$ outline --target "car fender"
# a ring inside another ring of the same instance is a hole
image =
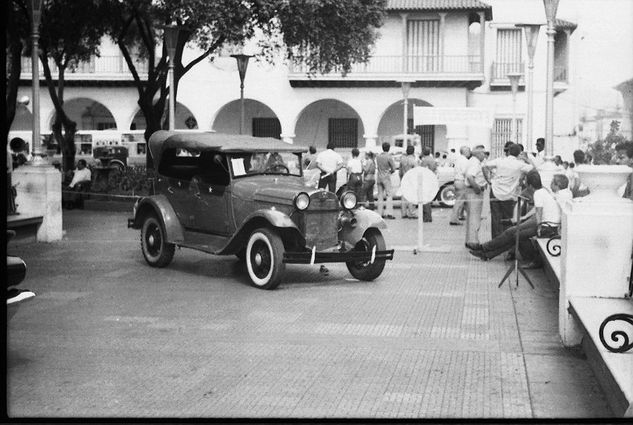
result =
[[[287,214],[274,209],[260,209],[247,216],[243,223],[226,245],[218,254],[230,254],[237,253],[241,248],[245,247],[250,235],[256,228],[265,227],[273,227],[281,230],[280,235],[282,240],[295,239],[305,246],[305,239],[300,230]]]
[[[348,243],[354,245],[361,240],[366,230],[372,228],[384,229],[388,227],[385,222],[379,214],[371,210],[365,209],[358,209],[353,211],[353,215],[355,220],[354,224],[350,223],[346,223],[339,232],[339,239]]]
[[[173,243],[182,243],[184,240],[184,230],[171,204],[165,195],[155,195],[146,197],[140,199],[136,208],[135,223],[135,228],[140,228],[145,215],[151,212],[155,213],[163,223],[166,237],[168,242]]]

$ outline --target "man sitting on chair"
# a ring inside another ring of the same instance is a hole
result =
[[[86,161],[80,158],[77,162],[77,168],[74,170],[72,180],[68,185],[67,190],[63,195],[62,201],[66,208],[71,209],[75,207],[83,208],[83,197],[79,192],[89,192],[91,185],[91,172],[87,165]]]
[[[534,207],[521,217],[519,223],[509,228],[493,239],[483,244],[467,244],[471,254],[485,261],[489,260],[510,249],[514,248],[516,234],[519,233],[519,253],[522,259],[532,262],[522,268],[535,268],[536,266],[531,263],[535,261],[534,252],[530,239],[535,236],[542,237],[550,237],[557,233],[561,218],[560,207],[554,198],[547,189],[543,188],[539,172],[534,171],[527,174],[526,178],[528,187],[534,190]]]

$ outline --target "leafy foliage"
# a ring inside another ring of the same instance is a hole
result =
[[[593,163],[597,165],[602,164],[610,164],[614,163],[614,158],[616,153],[615,146],[627,140],[619,133],[620,123],[619,121],[613,120],[610,124],[610,130],[607,136],[602,140],[598,140],[590,144],[587,151],[593,158]]]
[[[384,16],[385,0],[210,0],[104,0],[109,10],[102,15],[108,24],[108,34],[119,46],[133,75],[139,95],[139,104],[147,123],[146,138],[165,124],[163,118],[167,94],[167,66],[165,46],[159,60],[154,56],[162,35],[161,26],[174,24],[185,30],[179,36],[174,57],[174,87],[177,93],[179,80],[194,66],[226,45],[240,45],[261,35],[262,57],[274,61],[276,51],[285,50],[285,57],[290,60],[299,60],[305,63],[312,72],[328,72],[336,68],[348,73],[353,63],[366,61]],[[149,66],[147,81],[142,81],[132,59],[133,53],[147,57]],[[186,43],[194,43],[200,50],[199,55],[185,65],[182,60]]]

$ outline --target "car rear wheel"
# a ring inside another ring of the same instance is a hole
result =
[[[277,287],[285,270],[285,265],[282,260],[283,260],[284,247],[281,238],[269,229],[261,228],[255,230],[250,237],[246,249],[246,263],[248,272],[252,285],[261,289],[273,289]]]
[[[373,263],[369,261],[351,261],[346,263],[348,269],[352,276],[360,280],[367,281],[371,281],[377,278],[382,272],[385,266],[386,260],[384,259],[375,259]],[[386,249],[386,245],[383,237],[380,231],[374,228],[370,228],[365,233],[363,237],[355,246],[353,250],[356,251],[371,252],[375,247],[378,252]]]
[[[167,242],[162,224],[158,218],[153,214],[146,217],[141,228],[141,246],[144,257],[147,263],[153,267],[165,267],[172,261],[175,250],[175,245]]]
[[[454,184],[446,184],[441,188],[437,197],[442,207],[452,207],[455,203],[455,199],[456,197],[455,192],[455,188]]]

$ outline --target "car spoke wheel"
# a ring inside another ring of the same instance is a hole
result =
[[[452,207],[455,203],[455,199],[456,197],[455,192],[455,188],[453,184],[447,184],[441,188],[438,197],[440,204],[445,207]]]
[[[253,286],[263,289],[275,289],[279,284],[286,265],[282,262],[284,249],[283,242],[279,236],[269,229],[262,228],[254,231],[250,237],[246,249],[246,263],[248,272]]]
[[[150,266],[157,267],[165,267],[172,261],[175,250],[175,245],[167,242],[162,224],[155,215],[150,215],[144,219],[141,231],[141,246],[144,257],[146,261]]]
[[[375,259],[373,263],[369,261],[351,261],[346,263],[348,269],[352,276],[359,280],[370,281],[376,279],[382,272],[385,266],[386,260],[384,259]],[[383,237],[381,233],[378,229],[370,228],[365,233],[363,237],[355,246],[353,250],[356,251],[371,252],[375,247],[377,251],[382,251],[386,249],[386,245]]]

